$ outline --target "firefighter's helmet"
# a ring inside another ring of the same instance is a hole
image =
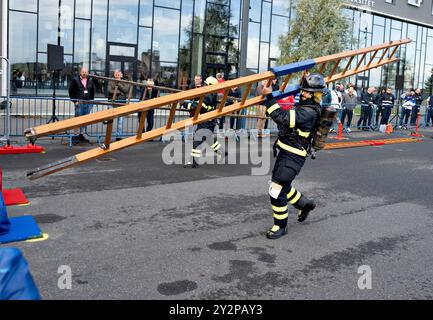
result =
[[[215,77],[209,76],[211,77],[207,77],[205,81],[203,82],[207,85],[213,85],[218,83],[218,81]]]
[[[326,87],[325,81],[322,75],[320,74],[310,74],[303,79],[300,89],[305,91],[312,92],[324,92],[324,91]]]

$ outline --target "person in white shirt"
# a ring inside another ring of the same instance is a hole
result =
[[[344,92],[344,87],[345,86],[340,83],[336,83],[335,87],[331,92],[331,106],[335,108],[336,109],[338,113],[338,117],[336,122],[335,123],[334,128],[331,129],[330,132],[334,132],[338,129],[338,125],[341,121],[342,113],[341,102],[342,104],[342,96]]]

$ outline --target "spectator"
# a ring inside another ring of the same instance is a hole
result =
[[[358,129],[362,130],[367,131],[371,129],[372,109],[374,105],[375,97],[374,93],[375,89],[374,87],[368,87],[367,92],[363,92],[361,95],[361,115],[357,125]],[[362,126],[361,128],[361,124],[362,122]]]
[[[157,98],[159,95],[159,90],[153,87],[155,86],[159,86],[159,82],[156,80],[155,82],[152,78],[148,78],[146,83],[147,87],[147,91],[145,96],[143,97],[145,101],[146,100]],[[154,123],[154,109],[152,109],[147,111],[147,123],[145,132],[146,131],[150,131],[153,129]]]
[[[415,105],[412,109],[410,124],[413,126],[417,125],[416,124],[417,117],[420,110],[421,105],[423,101],[422,93],[422,89],[418,88],[415,91],[415,96],[414,94],[415,101]]]
[[[344,127],[344,122],[347,115],[347,123],[346,128],[345,128],[347,132],[350,132],[351,123],[353,116],[353,111],[356,106],[357,102],[357,96],[355,95],[355,91],[353,87],[354,86],[350,86],[347,93],[344,93],[342,97],[342,116],[341,121]]]
[[[199,88],[203,86],[203,82],[202,77],[201,75],[196,75],[194,78],[194,84],[193,82],[189,88],[190,89]]]
[[[430,119],[432,122],[432,127],[433,125],[433,95],[430,95],[427,100],[428,103],[427,114],[426,126],[429,126],[430,124]]]
[[[381,95],[381,104],[383,108],[381,121],[380,124],[383,125],[387,125],[391,114],[392,109],[394,105],[395,99],[394,95],[392,94],[392,90],[391,88],[387,88],[385,93]]]
[[[23,83],[22,76],[23,78],[23,73],[19,71],[16,76],[15,81],[16,89],[17,87],[19,89],[23,87]]]
[[[94,99],[95,92],[95,88],[92,79],[88,77],[88,69],[84,66],[80,71],[79,76],[74,77],[71,82],[69,88],[69,97],[73,100],[75,107],[75,117],[82,116],[89,114],[92,108],[92,104],[85,101],[89,101]],[[89,143],[90,141],[84,137],[83,132],[85,131],[85,127],[81,127],[78,135],[73,136],[72,139],[73,144],[77,144],[80,142],[85,142]],[[78,131],[75,131],[77,135]]]
[[[346,93],[348,93],[350,87],[356,88],[355,87],[353,83],[349,83],[347,86],[347,88],[345,92]],[[357,91],[354,89],[353,92],[353,93],[357,98],[358,96]]]
[[[402,112],[400,121],[399,128],[407,129],[407,124],[413,107],[416,105],[415,92],[412,88],[408,93],[402,95],[401,98],[403,103],[402,106]],[[404,121],[404,126],[403,124]]]
[[[327,88],[326,87],[322,97],[322,104],[321,102],[322,107],[326,107],[331,105],[332,101],[332,98],[331,91]]]
[[[338,117],[336,122],[334,128],[329,131],[332,132],[336,131],[338,125],[341,121],[342,113],[341,102],[342,104],[342,95],[344,92],[344,87],[341,83],[337,83],[333,90],[331,92],[331,106],[335,108],[338,113]]]
[[[231,105],[240,101],[242,96],[241,89],[238,87],[233,87],[235,88],[230,88],[229,97],[226,105]],[[241,129],[242,118],[232,117],[230,119],[230,128],[238,130]],[[236,111],[235,114],[238,115],[243,111],[246,109],[242,109],[241,111]],[[235,126],[235,121],[236,123],[236,129]]]
[[[382,98],[385,93],[386,93],[386,89],[385,88],[381,88],[383,89],[376,95],[375,100],[376,107],[375,126],[377,130],[379,126],[379,119],[381,115],[383,119],[384,112],[384,109],[382,103]]]
[[[108,88],[108,99],[114,102],[119,103],[126,103],[127,97],[129,90],[129,85],[118,80],[122,80],[122,72],[118,69],[114,71],[114,77],[116,81],[110,81]],[[123,131],[123,117],[118,117],[117,120],[116,137],[116,141],[122,140],[121,135],[122,137]],[[115,108],[118,106],[112,106]]]

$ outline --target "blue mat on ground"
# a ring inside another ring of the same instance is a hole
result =
[[[42,237],[43,235],[36,222],[33,216],[25,216],[19,217],[9,218],[10,224],[10,229],[6,234],[0,235],[0,242],[1,244],[20,241],[23,241]]]
[[[37,224],[35,220],[32,216],[28,216],[9,218],[7,214],[7,210],[5,204],[2,193],[0,193],[0,244],[21,241],[29,240],[30,239],[41,238],[43,235]]]

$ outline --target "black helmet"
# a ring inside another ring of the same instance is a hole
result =
[[[300,89],[305,91],[312,92],[324,92],[324,91],[326,87],[325,81],[322,75],[320,74],[310,74],[303,79]]]

